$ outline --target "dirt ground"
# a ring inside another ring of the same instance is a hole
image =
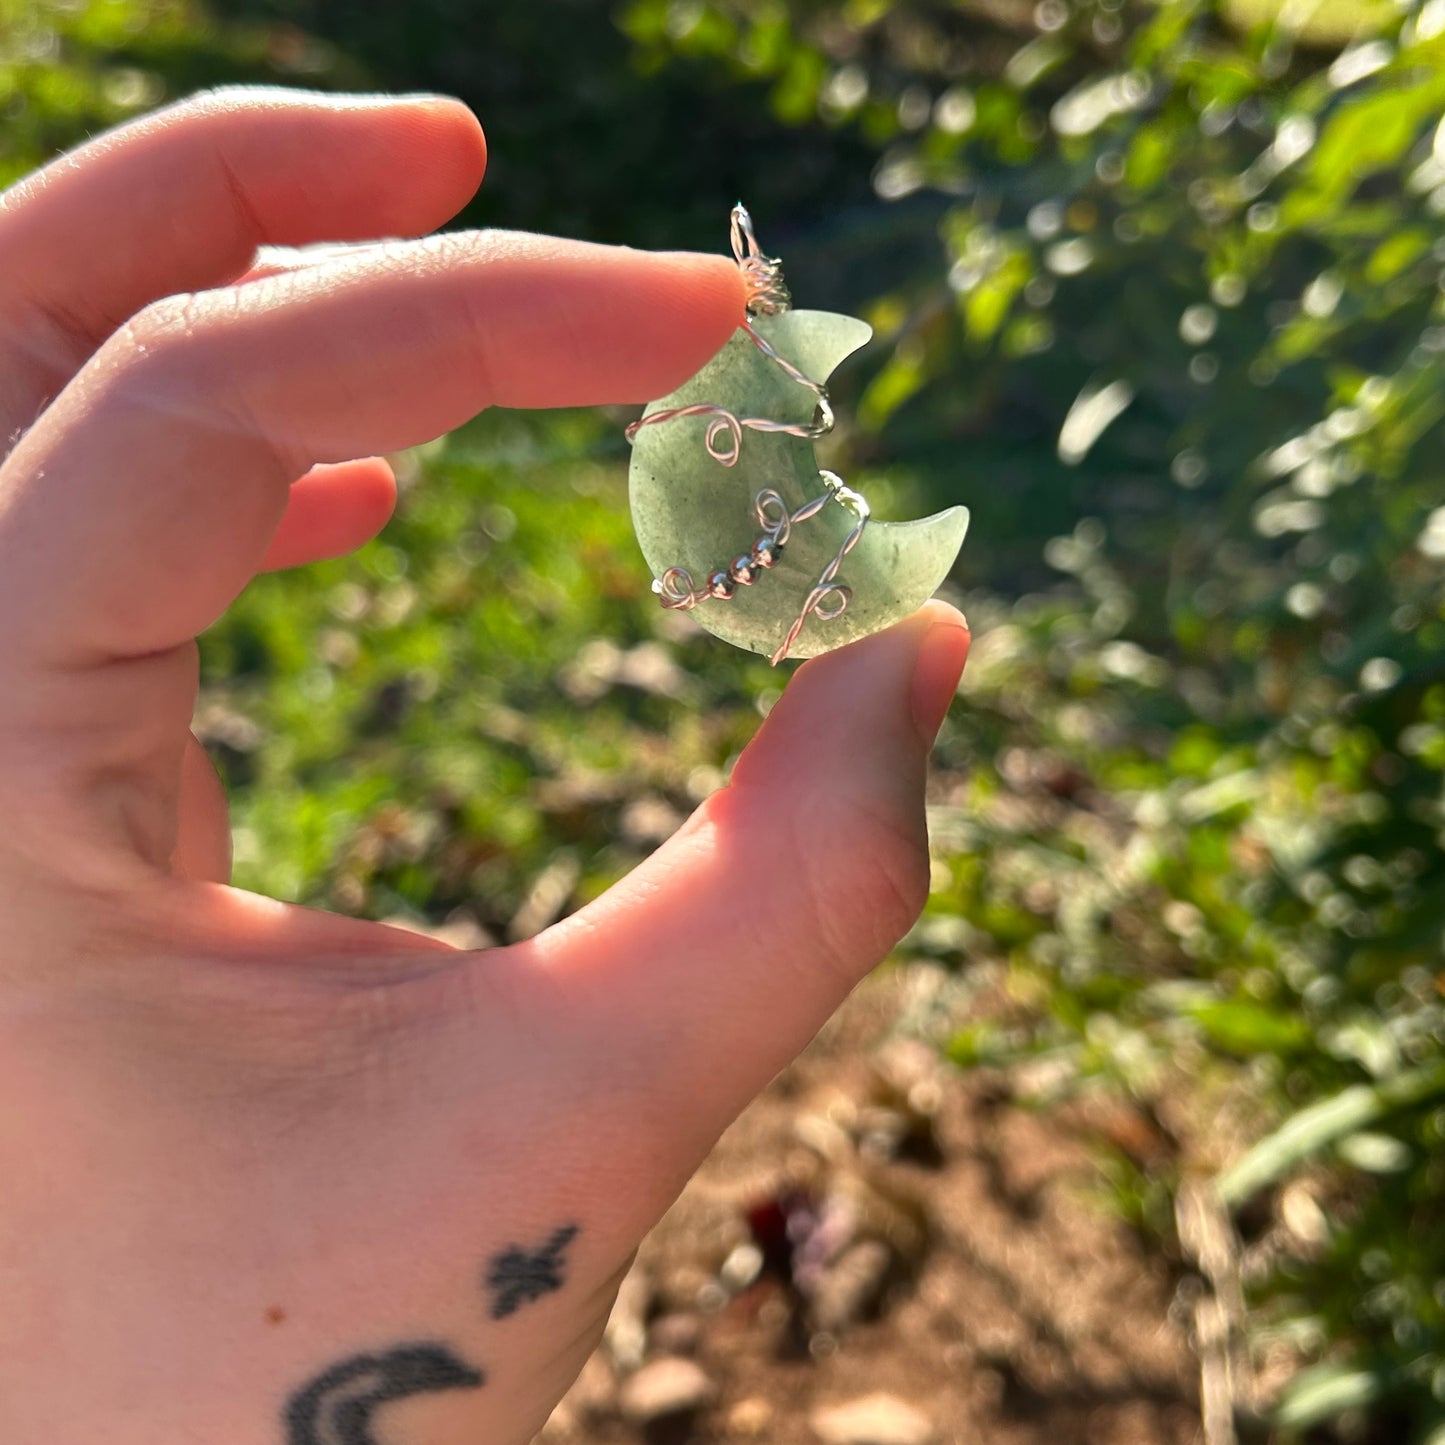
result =
[[[1093,1170],[1086,1146],[1063,1113],[1036,1113],[1011,1102],[998,1077],[959,1074],[899,1023],[915,1010],[918,979],[899,969],[867,983],[808,1051],[725,1135],[696,1179],[647,1241],[619,1297],[606,1338],[540,1437],[541,1445],[686,1445],[738,1441],[783,1445],[1192,1445],[1200,1439],[1195,1363],[1176,1310],[1167,1266],[1089,1197]]]

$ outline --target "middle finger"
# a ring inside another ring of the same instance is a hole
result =
[[[245,269],[259,245],[423,235],[453,216],[475,191],[485,165],[485,143],[476,120],[462,103],[437,97],[324,96],[283,90],[237,89],[206,94],[105,134],[0,195],[0,438],[28,426],[107,336],[150,302],[167,295],[224,284]]]

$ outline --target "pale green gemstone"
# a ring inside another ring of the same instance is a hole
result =
[[[766,486],[780,493],[791,512],[824,492],[810,440],[744,429],[739,462],[727,468],[710,456],[704,442],[711,417],[681,418],[641,429],[635,438],[630,475],[631,510],[638,541],[656,578],[674,565],[687,569],[697,587],[751,548],[761,534],[753,499]],[[931,597],[948,573],[966,533],[970,513],[962,506],[920,520],[893,524],[874,517],[835,579],[853,593],[847,610],[832,622],[809,617],[789,655],[798,658],[816,655],[877,631],[909,615]],[[854,514],[835,500],[814,517],[796,525],[780,561],[728,600],[704,599],[690,613],[708,631],[735,645],[770,656],[780,645],[820,576],[856,522]],[[809,389],[790,378],[739,329],[719,353],[677,391],[647,407],[650,412],[704,402],[718,403],[738,415],[810,424],[816,398]],[[754,321],[755,330],[806,375],[823,384],[841,361],[868,341],[872,329],[860,320],[830,312],[791,311]]]

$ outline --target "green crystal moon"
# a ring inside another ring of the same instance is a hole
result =
[[[644,427],[635,436],[630,472],[632,521],[644,556],[656,578],[675,565],[686,569],[696,586],[746,552],[762,533],[753,508],[756,494],[767,486],[779,492],[791,513],[825,491],[809,440],[745,429],[737,464],[726,467],[709,455],[704,441],[711,417],[697,415]],[[921,607],[943,582],[962,544],[970,518],[967,508],[956,506],[922,520],[889,523],[873,517],[835,579],[853,592],[847,610],[834,621],[808,618],[789,656],[812,657],[887,627]],[[797,524],[778,564],[729,600],[703,599],[690,613],[707,630],[731,644],[770,656],[776,651],[822,573],[856,523],[854,513],[833,500],[813,518]],[[701,403],[719,404],[741,418],[764,418],[807,425],[814,419],[815,395],[776,366],[740,328],[716,356],[677,391],[650,404],[646,413]],[[824,384],[839,363],[870,340],[872,327],[855,318],[826,312],[790,311],[753,321],[755,331],[806,375]]]

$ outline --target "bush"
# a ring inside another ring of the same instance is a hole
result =
[[[975,507],[962,576],[979,589],[980,642],[951,756],[987,760],[936,811],[948,871],[914,944],[976,971],[981,1017],[953,1045],[960,1062],[1048,1061],[1034,1079],[1104,1078],[1129,1089],[1168,1148],[1119,1153],[1116,1200],[1144,1227],[1173,1231],[1170,1190],[1186,1167],[1218,1169],[1215,1195],[1244,1233],[1258,1358],[1319,1359],[1268,1403],[1284,1436],[1332,1422],[1346,1434],[1421,1441],[1445,1428],[1445,1221],[1445,1014],[1442,771],[1445,767],[1445,509],[1440,509],[1445,181],[1445,11],[1337,10],[1303,31],[1198,3],[1037,5],[1000,65],[999,35],[967,10],[921,3],[691,6],[636,0],[626,22],[641,45],[744,70],[765,54],[779,117],[851,127],[877,144],[878,234],[913,261],[897,275],[879,255],[861,269],[886,282],[868,307],[892,351],[864,390],[860,412],[895,466],[931,495]],[[985,592],[1032,590],[1009,608]],[[1272,1130],[1241,1160],[1237,1140]]]

